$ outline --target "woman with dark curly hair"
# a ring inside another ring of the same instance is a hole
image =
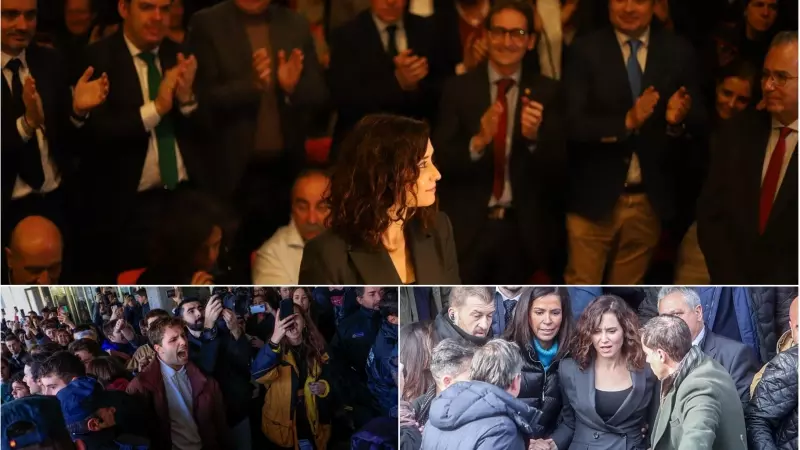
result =
[[[389,115],[370,115],[361,120],[343,143],[338,163],[331,178],[330,190],[326,198],[330,206],[330,213],[327,219],[329,230],[306,244],[299,274],[299,285],[341,285],[460,284],[451,222],[437,207],[436,184],[441,177],[432,159],[434,151],[429,139],[430,130],[425,123],[412,119]]]
[[[612,450],[642,450],[649,447],[649,434],[659,406],[657,380],[645,363],[645,357],[641,344],[638,316],[620,297],[609,295],[596,298],[581,314],[570,347],[570,357],[562,361],[559,368],[559,378],[563,400],[562,419],[551,438],[559,450],[571,450],[584,449],[588,446]]]

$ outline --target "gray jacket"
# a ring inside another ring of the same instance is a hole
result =
[[[416,300],[414,292],[414,287],[400,287],[399,303],[401,322],[401,326],[419,321]],[[448,308],[449,302],[450,287],[431,287],[431,291],[436,311],[433,311],[434,318],[439,312]]]
[[[607,423],[596,412],[596,395],[594,371],[592,365],[582,372],[573,358],[567,358],[560,363],[559,374],[563,399],[562,419],[552,437],[559,450],[595,448],[609,450],[643,450],[648,448],[648,440],[642,433],[643,428],[651,429],[657,412],[659,391],[656,378],[648,367],[642,370],[631,372],[633,387],[620,408]]]
[[[425,424],[421,449],[426,450],[526,450],[526,439],[532,435],[541,415],[540,411],[525,404],[497,386],[477,381],[456,383],[445,390],[431,404],[429,421]]]

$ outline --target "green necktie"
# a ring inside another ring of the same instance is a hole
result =
[[[177,158],[175,148],[175,139],[173,125],[170,117],[168,114],[162,117],[156,128],[157,145],[159,160],[159,167],[162,181],[168,189],[174,189],[178,183],[178,179]],[[147,63],[148,71],[148,84],[150,101],[157,99],[160,84],[162,79],[161,74],[156,64],[156,55],[150,52],[142,52],[137,56]]]

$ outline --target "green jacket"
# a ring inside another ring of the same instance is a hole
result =
[[[662,381],[662,399],[651,437],[651,449],[656,450],[747,450],[747,442],[744,415],[739,395],[733,381],[727,371],[718,363],[706,355],[697,347],[693,346],[682,362],[671,383],[669,379]]]

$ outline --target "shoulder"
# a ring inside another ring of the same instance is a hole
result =
[[[654,26],[652,29],[651,33],[664,41],[672,49],[684,53],[694,53],[693,47],[688,39],[669,30]]]
[[[274,4],[270,6],[271,23],[280,25],[301,34],[310,34],[310,29],[308,20],[303,15],[292,10],[282,5]]]
[[[210,25],[218,21],[218,16],[226,14],[230,10],[230,6],[229,2],[222,2],[210,7],[204,8],[192,15],[191,22],[192,25]]]
[[[591,53],[594,49],[598,48],[603,41],[608,41],[614,38],[613,30],[608,27],[604,27],[583,36],[576,38],[571,47],[571,51],[578,52],[583,55],[587,52]]]
[[[264,242],[258,250],[258,253],[263,253],[274,252],[287,245],[287,240],[291,234],[293,225],[289,224],[280,228],[269,238]]]
[[[438,235],[448,235],[452,233],[452,224],[448,216],[445,212],[439,211],[435,218],[435,229]]]
[[[336,260],[345,258],[348,250],[348,245],[344,239],[331,230],[327,230],[321,234],[305,244],[304,251],[320,256],[326,259]]]

